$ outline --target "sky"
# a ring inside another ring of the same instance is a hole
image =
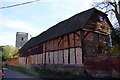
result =
[[[13,7],[12,8],[0,9],[0,45],[11,45],[15,46],[16,36],[16,32],[25,32],[29,34],[29,39],[31,38],[30,35],[33,37],[37,36],[38,35],[49,28],[58,23],[66,19],[71,17],[72,16],[85,10],[90,9],[93,1],[91,0],[40,0],[40,1],[24,5]],[[0,0],[0,7],[7,6],[8,6],[25,2],[30,1],[34,1],[32,0]]]

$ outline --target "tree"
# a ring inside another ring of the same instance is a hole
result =
[[[112,16],[110,17],[115,19],[116,17],[117,21],[115,23],[114,21],[114,26],[120,27],[120,8],[119,10],[120,6],[120,0],[117,2],[117,0],[105,0],[101,2],[95,2],[94,0],[93,5],[93,6],[98,9],[103,11],[110,16]],[[118,7],[119,7],[119,8],[118,9]]]
[[[112,37],[112,41],[113,45],[119,44],[120,46],[120,28],[115,28],[114,30],[114,27],[111,33]]]
[[[14,57],[14,55],[16,55],[18,51],[18,49],[12,46],[9,45],[1,47],[3,48],[2,53],[3,60],[7,60]]]

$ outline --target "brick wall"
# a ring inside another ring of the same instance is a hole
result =
[[[95,75],[97,74],[97,76],[99,72],[101,74],[99,75],[104,74],[105,75],[106,74],[110,74],[110,75],[114,73],[114,76],[116,73],[117,76],[120,75],[120,64],[119,66],[120,62],[120,56],[112,56],[108,57],[107,55],[102,56],[104,55],[96,55],[92,56],[85,56],[84,60],[85,58],[85,69],[89,71],[87,72],[91,72],[89,73]]]
[[[19,59],[17,58],[13,58],[6,61],[7,66],[8,65],[10,65],[14,66],[19,64]]]

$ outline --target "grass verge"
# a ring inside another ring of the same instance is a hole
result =
[[[77,79],[82,78],[87,78],[85,77],[89,78],[93,78],[92,77],[87,75],[84,73],[80,73],[77,75],[74,74],[70,72],[60,71],[54,71],[47,69],[41,69],[33,67],[29,68],[22,67],[18,66],[5,66],[6,68],[21,72],[33,75],[34,76],[36,76],[42,78],[49,78],[47,79],[52,78],[79,78]]]

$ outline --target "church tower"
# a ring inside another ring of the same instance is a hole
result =
[[[27,42],[28,38],[28,33],[22,32],[17,32],[16,35],[16,47],[19,48],[20,48]]]

